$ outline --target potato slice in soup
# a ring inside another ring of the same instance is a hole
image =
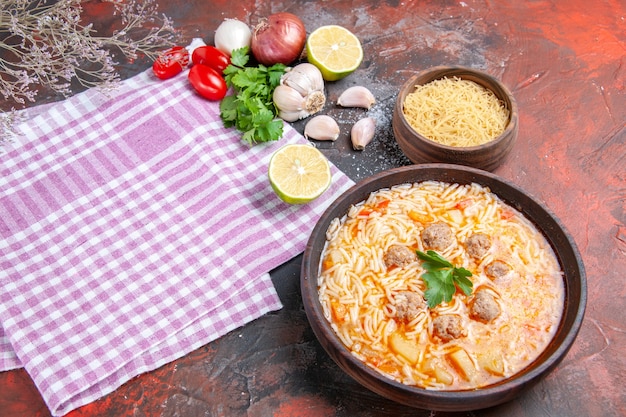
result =
[[[497,352],[491,351],[485,351],[478,354],[477,359],[479,366],[488,372],[496,376],[504,376],[504,365],[503,358]]]
[[[450,353],[449,357],[453,365],[459,373],[463,378],[469,381],[474,381],[477,376],[477,370],[475,366],[468,353],[464,349],[460,349]]]
[[[425,372],[430,375],[434,376],[437,381],[446,385],[451,385],[454,381],[453,377],[438,360],[431,358],[426,360],[422,369]]]
[[[412,364],[418,363],[417,362],[420,354],[420,350],[416,342],[406,339],[401,333],[395,332],[390,335],[389,340],[389,345],[392,350],[403,357]]]

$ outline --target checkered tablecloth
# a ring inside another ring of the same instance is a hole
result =
[[[308,142],[287,124],[281,141],[250,147],[241,141],[239,132],[222,127],[217,103],[204,100],[194,93],[184,74],[167,81],[158,81],[147,71],[128,80],[110,96],[91,90],[49,107],[17,128],[21,135],[0,154],[0,371],[23,366],[30,374],[52,413],[58,416],[109,393],[134,376],[167,363],[272,310],[282,307],[267,272],[303,251],[313,226],[326,207],[353,183],[333,166],[333,186],[319,198],[308,205],[293,206],[282,203],[274,194],[267,179],[267,164],[272,153],[284,144]]]

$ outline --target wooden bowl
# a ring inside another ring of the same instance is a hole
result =
[[[514,146],[518,132],[518,111],[515,99],[506,87],[499,81],[490,75],[473,69],[461,67],[434,67],[414,75],[403,85],[396,100],[393,113],[392,123],[394,135],[400,147],[407,157],[414,163],[439,162],[459,164],[491,171],[503,162]],[[463,147],[447,146],[434,141],[418,133],[408,122],[403,113],[403,104],[407,95],[414,91],[415,86],[425,84],[444,77],[456,77],[475,82],[494,93],[504,104],[509,111],[510,115],[508,123],[503,133],[492,141],[479,146]]]
[[[357,184],[340,196],[323,214],[314,228],[306,246],[301,266],[301,289],[305,311],[311,326],[317,338],[326,351],[341,369],[365,387],[393,401],[418,408],[442,411],[466,411],[494,406],[511,400],[543,378],[561,362],[574,342],[583,321],[587,295],[585,270],[581,257],[573,240],[556,217],[543,205],[518,187],[490,173],[465,166],[449,164],[421,164],[392,169],[378,174]],[[554,251],[564,272],[565,294],[564,312],[554,338],[542,354],[528,367],[519,373],[499,383],[475,390],[457,391],[436,391],[403,384],[383,376],[354,357],[338,338],[325,317],[319,300],[317,280],[320,267],[321,256],[326,240],[326,232],[332,220],[346,214],[350,206],[366,199],[371,192],[400,184],[425,181],[431,180],[463,184],[476,183],[488,187],[506,203],[520,211],[544,234]]]

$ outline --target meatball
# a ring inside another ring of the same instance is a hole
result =
[[[433,321],[433,334],[445,342],[465,336],[466,333],[462,326],[462,319],[457,315],[445,315],[437,316]]]
[[[470,318],[486,323],[491,321],[497,317],[501,312],[500,307],[493,295],[486,291],[482,290],[483,291],[477,291],[470,307]]]
[[[384,255],[384,259],[385,265],[389,268],[393,266],[396,266],[401,268],[417,260],[417,256],[415,252],[403,245],[394,244],[390,246]]]
[[[395,297],[396,314],[397,318],[408,322],[414,319],[419,313],[425,309],[426,305],[424,299],[420,294],[410,291],[403,291],[398,293]]]
[[[508,264],[500,260],[495,260],[485,267],[485,272],[488,277],[493,280],[504,277],[506,275],[511,271],[511,269]]]
[[[443,250],[450,246],[453,242],[454,238],[452,230],[449,225],[439,222],[428,225],[422,232],[422,241],[427,249]]]
[[[482,233],[474,233],[465,241],[465,245],[467,253],[472,257],[478,259],[482,258],[487,252],[491,246],[491,239],[486,235]]]

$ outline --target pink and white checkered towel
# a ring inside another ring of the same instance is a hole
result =
[[[113,391],[130,378],[174,360],[269,311],[282,308],[267,272],[302,252],[313,226],[326,207],[353,182],[333,166],[333,185],[320,198],[307,205],[293,206],[282,203],[274,194],[267,179],[267,164],[272,153],[284,144],[308,142],[287,124],[281,141],[250,147],[241,141],[239,132],[222,127],[217,103],[204,100],[194,93],[184,74],[167,81],[156,80],[148,70],[128,80],[110,96],[91,90],[52,106],[17,128],[23,134],[0,155],[0,371],[23,366],[30,374],[52,413],[59,416]]]

